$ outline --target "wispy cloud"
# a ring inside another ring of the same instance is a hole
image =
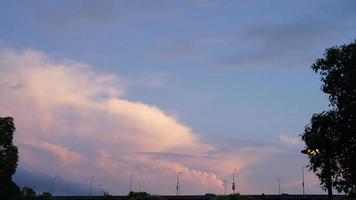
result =
[[[286,18],[280,22],[273,22],[260,24],[256,23],[246,27],[237,35],[236,46],[241,46],[246,48],[239,48],[236,52],[232,52],[221,59],[221,63],[225,64],[231,67],[269,67],[286,68],[307,67],[319,56],[321,56],[325,48],[354,40],[354,36],[356,32],[354,24],[356,17],[355,13],[356,7],[354,1],[343,1],[342,3],[328,2],[324,2],[311,6],[310,11],[296,17],[285,16]],[[343,31],[348,29],[348,32]]]
[[[281,142],[289,146],[290,147],[297,147],[301,145],[301,141],[299,137],[297,136],[294,137],[286,134],[280,134],[278,137]]]
[[[109,0],[101,1],[100,0],[86,1],[79,0],[79,1],[58,2],[54,3],[47,2],[29,1],[25,3],[27,12],[29,12],[35,23],[45,27],[49,27],[53,30],[61,32],[72,32],[76,30],[89,29],[117,27],[117,25],[125,27],[133,23],[137,23],[158,17],[166,16],[171,16],[180,13],[186,12],[187,3],[183,3],[173,4],[169,1],[118,1]],[[195,2],[192,6],[201,6],[203,5]]]
[[[342,23],[336,22],[326,23],[323,21],[312,19],[303,19],[296,21],[282,24],[268,25],[254,25],[245,30],[236,42],[250,47],[230,55],[226,55],[226,57],[222,59],[222,62],[230,66],[245,67],[275,67],[284,68],[307,67],[314,61],[315,57],[319,56],[325,48],[331,45],[335,45],[346,36],[340,33],[346,28],[351,28],[351,31],[355,32],[356,30],[350,27],[349,23]]]

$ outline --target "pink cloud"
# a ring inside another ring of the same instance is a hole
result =
[[[48,152],[59,159],[60,160],[62,164],[68,165],[73,164],[77,164],[87,159],[87,158],[79,153],[73,151],[67,148],[63,147],[59,145],[41,141],[38,141],[34,140],[30,141],[26,140],[28,141],[23,141],[22,143],[38,149],[42,151]]]
[[[111,158],[111,155],[104,150],[99,150],[98,154],[99,153],[100,154],[98,158],[96,160],[97,165],[105,170],[106,170],[111,173],[113,173],[117,170],[119,166],[117,162]]]
[[[183,172],[182,179],[185,185],[183,193],[212,192],[220,193],[222,185],[221,177],[230,176],[231,169],[248,170],[249,166],[254,165],[267,156],[278,153],[274,148],[267,147],[259,148],[254,147],[240,148],[230,152],[219,152],[219,148],[215,145],[202,142],[198,134],[174,117],[169,115],[158,107],[140,102],[129,101],[124,99],[125,87],[117,76],[110,74],[99,74],[86,65],[72,61],[53,58],[43,53],[32,50],[27,50],[19,52],[3,48],[0,52],[0,72],[2,79],[0,83],[0,114],[14,116],[17,129],[15,140],[19,147],[22,165],[30,167],[34,170],[42,171],[48,174],[62,174],[64,178],[87,183],[88,177],[94,175],[99,179],[105,180],[115,193],[125,194],[128,190],[122,177],[129,177],[133,172],[143,179],[139,181],[153,184],[145,187],[153,193],[170,194],[174,191],[174,180],[177,172]],[[179,155],[194,155],[194,158],[155,157],[148,155],[138,154],[138,152],[148,152],[169,153]],[[67,167],[61,167],[44,160],[48,154]],[[241,178],[248,182],[247,177],[243,176]]]

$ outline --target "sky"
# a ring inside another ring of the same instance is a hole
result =
[[[108,0],[70,1],[5,0],[0,2],[0,116],[14,116],[16,130],[13,141],[19,148],[19,161],[17,171],[13,178],[21,186],[32,186],[37,192],[50,191],[57,195],[89,195],[91,176],[94,195],[106,190],[112,194],[124,195],[129,192],[130,175],[134,174],[132,184],[133,190],[138,192],[140,183],[143,190],[153,194],[175,194],[177,173],[182,172],[180,176],[181,194],[224,193],[224,179],[230,194],[233,170],[236,169],[237,192],[244,194],[276,194],[278,190],[277,178],[281,179],[281,192],[295,194],[302,193],[302,167],[308,164],[308,158],[300,153],[303,144],[299,136],[313,114],[328,109],[328,98],[320,90],[320,77],[309,68],[316,59],[322,57],[326,48],[352,42],[356,37],[356,2],[351,0],[331,1],[287,1],[283,0],[267,1],[243,0],[147,1],[112,1]],[[306,193],[322,193],[318,180],[312,172],[305,172]]]

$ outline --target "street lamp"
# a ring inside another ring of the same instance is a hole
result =
[[[232,186],[233,194],[235,194],[235,186],[236,188],[235,183],[235,173],[237,173],[237,169],[234,169],[233,172],[233,181]]]
[[[224,190],[224,194],[226,197],[226,188],[227,184],[225,180],[221,180],[223,181]]]
[[[102,188],[102,184],[99,184],[99,187],[100,191],[99,195],[102,194],[103,196],[104,193]]]
[[[313,156],[314,156],[320,153],[318,149],[316,148],[317,149],[313,149],[307,148],[309,149],[305,149],[301,151],[301,153],[306,154]]]
[[[304,173],[304,169],[308,166],[302,166],[302,187],[303,197],[305,194],[305,186]]]
[[[90,196],[92,196],[92,186],[93,178],[95,178],[95,176],[91,176],[90,183]]]
[[[135,174],[131,174],[130,177],[130,194],[132,191],[132,179],[134,175]]]
[[[139,181],[138,183],[139,187],[139,192],[142,192],[142,185]]]
[[[280,195],[281,194],[280,189],[280,180],[281,179],[277,178],[278,184],[278,194]]]
[[[325,158],[329,159],[325,164],[325,171],[330,175],[327,178],[326,182],[326,186],[328,191],[328,199],[331,200],[333,199],[332,190],[332,181],[331,168],[330,164],[331,165],[330,155],[326,152],[325,153],[325,148],[323,151],[323,157],[327,157]],[[310,148],[308,148],[303,150],[302,149],[301,153],[306,154],[310,156],[315,156],[319,154],[321,154],[320,153],[319,149],[315,148],[316,149]]]
[[[179,196],[180,194],[180,188],[179,177],[181,173],[182,175],[182,172],[178,172],[177,175],[176,191],[176,196]]]
[[[53,178],[51,182],[51,193],[53,196],[54,192],[54,183],[57,177],[56,176],[54,177]]]

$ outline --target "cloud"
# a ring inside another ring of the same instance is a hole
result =
[[[64,33],[79,30],[97,29],[104,28],[123,27],[138,23],[159,17],[165,16],[166,17],[180,13],[186,13],[186,3],[173,4],[167,1],[127,1],[129,2],[108,0],[102,1],[94,0],[89,2],[80,0],[73,2],[65,2],[55,3],[32,1],[25,2],[25,8],[29,15],[37,25],[38,24],[47,27],[46,30]],[[199,4],[195,6],[200,6]]]
[[[300,138],[296,136],[297,137],[292,137],[288,135],[284,134],[280,134],[278,137],[281,142],[289,146],[290,147],[296,147],[301,145]]]
[[[356,17],[354,3],[345,1],[344,4],[325,3],[319,4],[317,8],[310,8],[311,10],[318,9],[312,14],[306,14],[297,18],[291,19],[286,18],[288,21],[277,23],[254,24],[249,26],[237,35],[236,45],[246,47],[246,48],[227,54],[220,61],[228,66],[245,67],[272,67],[287,68],[306,67],[310,66],[317,57],[321,56],[324,50],[329,47],[353,41],[356,30],[353,24]],[[350,30],[346,33],[344,30]],[[323,7],[322,11],[319,7]]]
[[[0,92],[3,96],[0,100],[0,116],[10,115],[14,117],[17,130],[15,134],[15,143],[19,146],[20,158],[20,166],[35,171],[40,171],[50,176],[60,173],[64,180],[74,181],[83,184],[88,184],[88,177],[95,175],[97,181],[107,185],[107,189],[115,194],[127,194],[127,177],[134,173],[137,180],[146,185],[144,190],[152,193],[169,194],[174,192],[174,180],[177,172],[183,172],[182,181],[184,188],[181,194],[213,192],[219,192],[222,184],[221,178],[230,177],[230,170],[235,168],[241,170],[246,169],[266,157],[277,153],[275,149],[267,146],[255,147],[251,146],[235,147],[229,150],[223,149],[217,145],[202,142],[199,136],[186,125],[155,106],[139,102],[129,101],[124,99],[126,87],[118,76],[110,74],[100,74],[92,70],[90,66],[74,61],[49,56],[42,52],[30,49],[21,51],[16,51],[2,47],[0,51],[0,73],[3,80],[0,85]],[[253,190],[246,187],[246,191]]]
[[[50,153],[54,156],[58,158],[61,162],[61,163],[70,164],[76,164],[81,162],[87,158],[80,154],[76,152],[72,151],[67,148],[63,147],[59,145],[53,144],[47,142],[43,142],[34,140],[32,141],[27,140],[22,143],[33,147],[34,147],[41,151],[45,151]]]
[[[142,87],[155,88],[159,88],[164,87],[165,84],[163,83],[167,80],[168,76],[169,75],[162,73],[143,73],[145,74],[136,73],[134,76],[134,78],[125,78],[123,82],[127,85],[128,88]]]
[[[13,178],[19,187],[30,187],[34,189],[37,194],[40,194],[44,192],[51,192],[52,188],[55,195],[81,195],[89,193],[89,189],[86,184],[81,184],[76,182],[63,179],[60,175],[50,176],[45,174],[21,168],[17,169],[16,173]],[[99,191],[95,184],[93,188],[94,194],[99,194]],[[52,187],[53,184],[53,189]]]

